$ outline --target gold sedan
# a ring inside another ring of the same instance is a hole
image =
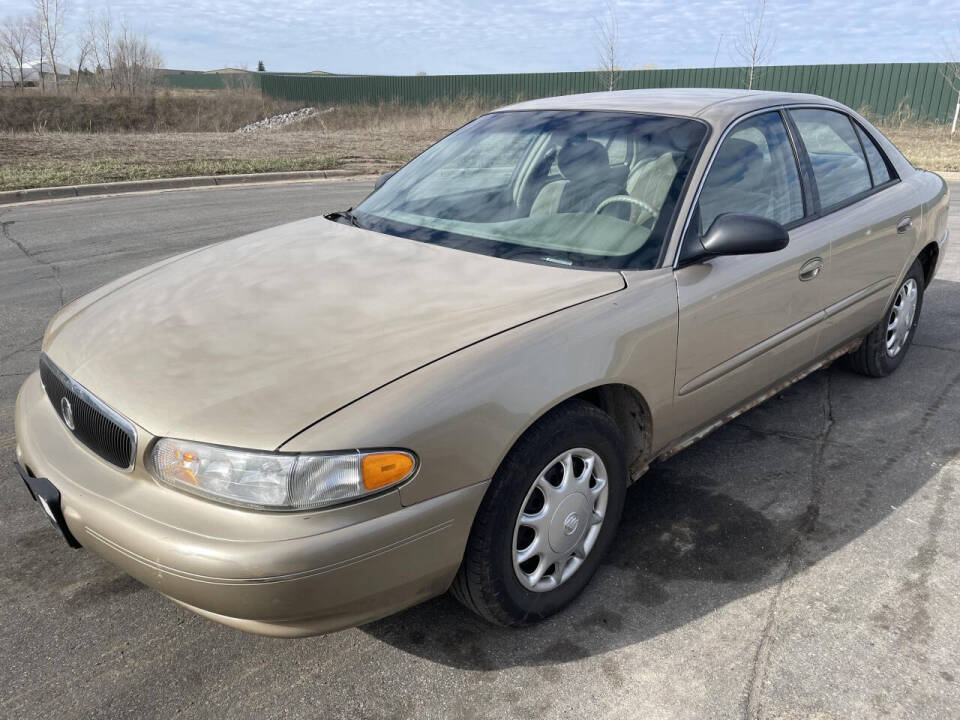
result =
[[[46,329],[39,370],[27,379],[16,402],[17,459],[26,486],[70,545],[93,550],[177,602],[209,618],[248,631],[287,637],[321,633],[372,620],[451,589],[464,604],[492,622],[515,625],[539,621],[569,604],[590,580],[617,530],[628,485],[648,468],[799,378],[842,356],[855,371],[879,378],[894,372],[911,345],[923,298],[947,244],[947,188],[939,176],[913,168],[877,129],[851,109],[815,95],[688,89],[604,93],[536,100],[493,111],[460,129],[378,184],[373,193],[354,209],[290,224],[168,259],[105,286],[61,309]]]

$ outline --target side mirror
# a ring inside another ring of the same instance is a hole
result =
[[[395,171],[391,171],[382,174],[376,181],[374,187],[374,191],[378,189],[389,179],[397,172]]]
[[[788,231],[778,222],[758,216],[738,213],[726,213],[718,216],[703,237],[688,237],[684,244],[680,262],[687,264],[712,256],[767,253],[781,250],[787,246],[789,241]]]

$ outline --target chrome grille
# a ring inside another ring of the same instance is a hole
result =
[[[47,395],[60,419],[79,441],[102,459],[125,470],[133,468],[136,448],[136,431],[132,423],[110,408],[60,370],[45,354],[40,354],[40,369],[41,379]]]

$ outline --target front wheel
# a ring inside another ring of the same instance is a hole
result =
[[[923,269],[919,261],[914,261],[883,318],[871,331],[857,350],[847,356],[849,367],[857,373],[872,377],[884,377],[892,373],[899,366],[911,344],[917,327],[922,306],[925,278]]]
[[[474,521],[461,568],[452,587],[453,595],[464,605],[491,622],[503,625],[524,625],[544,619],[565,607],[580,593],[598,567],[615,534],[623,508],[628,469],[621,434],[610,416],[585,401],[573,400],[547,414],[518,441],[496,473]]]

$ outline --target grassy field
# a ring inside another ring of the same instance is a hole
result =
[[[61,132],[48,129],[30,132],[0,131],[0,190],[99,182],[184,176],[266,172],[283,170],[346,169],[362,173],[376,173],[395,168],[487,108],[473,100],[415,109],[393,105],[342,107],[287,128],[244,134],[229,132]],[[939,171],[960,171],[960,132],[951,139],[948,127],[901,123],[881,127],[916,166]],[[244,99],[234,116],[250,117],[249,100]],[[218,122],[203,115],[198,122],[205,127]],[[203,111],[223,111],[223,105],[215,102]]]
[[[33,87],[24,92],[0,91],[0,129],[15,132],[227,132],[265,117],[294,109],[297,105],[238,91],[181,91],[132,96],[70,94],[41,94]]]
[[[80,132],[60,131],[22,132],[0,131],[0,190],[99,182],[185,176],[297,170],[349,169],[361,173],[376,173],[394,169],[486,109],[477,102],[466,102],[413,109],[390,104],[340,108],[293,126],[247,134],[228,132]],[[214,121],[203,115],[199,123],[206,126]],[[203,112],[221,109],[216,105],[209,105]]]
[[[398,166],[443,135],[445,130],[405,131],[268,132],[259,134],[209,133],[82,134],[78,133],[0,134],[0,190],[126,180],[203,175],[342,168],[355,170],[359,173],[382,172]]]
[[[960,129],[951,139],[949,126],[910,125],[902,126],[885,126],[881,124],[880,128],[887,136],[915,166],[930,170],[955,172],[960,171]]]

